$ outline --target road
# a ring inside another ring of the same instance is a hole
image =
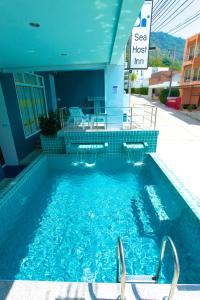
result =
[[[157,128],[159,131],[157,150],[157,154],[168,167],[172,171],[194,196],[199,198],[199,207],[200,205],[200,121],[191,118],[178,111],[167,107],[157,102],[150,102],[158,107],[156,130]],[[149,103],[148,101],[140,97],[132,96],[131,103]]]

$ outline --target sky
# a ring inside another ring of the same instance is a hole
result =
[[[162,29],[158,30],[159,31],[167,32],[172,28],[180,23],[184,22],[187,18],[189,18],[200,10],[200,0],[177,0],[173,3],[173,1],[171,0],[172,5],[166,9],[163,8],[162,12],[159,13],[160,19],[159,21],[160,23],[162,18],[162,22],[167,18],[169,21],[172,17],[171,14],[174,13],[173,18],[170,22],[169,24],[163,24],[163,25]],[[200,15],[199,15],[197,20],[192,23],[188,26],[181,30],[175,33],[169,33],[177,37],[180,37],[185,39],[197,33],[200,33]],[[193,3],[187,8],[181,14],[176,17],[174,16],[180,11],[189,4],[191,2]],[[157,4],[163,0],[154,0],[154,8]],[[158,24],[158,20],[153,27],[152,25],[152,31],[155,31],[154,30],[159,23]],[[178,7],[185,2],[186,1],[186,2],[178,11]],[[170,0],[164,0],[160,5],[165,2],[170,2]],[[162,16],[160,15],[163,14]],[[168,22],[167,20],[166,23]],[[156,14],[156,10],[155,11]]]

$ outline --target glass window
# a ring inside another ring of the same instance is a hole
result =
[[[195,46],[191,46],[189,49],[189,54],[188,59],[191,60],[194,58]]]
[[[191,69],[187,69],[186,71],[185,69],[185,74],[184,79],[185,83],[187,81],[190,81],[191,71]]]
[[[200,68],[195,68],[194,71],[193,77],[193,81],[200,81]]]
[[[197,46],[196,52],[196,56],[200,56],[200,43],[198,43]]]
[[[14,73],[14,77],[19,106],[22,120],[25,136],[27,137],[39,131],[39,122],[38,120],[40,116],[47,116],[46,102],[45,93],[45,88],[43,82],[43,77],[32,73]]]

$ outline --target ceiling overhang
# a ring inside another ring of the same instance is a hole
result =
[[[32,1],[24,0],[1,0],[0,3],[1,16],[0,21],[1,30],[0,41],[0,71],[8,72],[21,71],[38,71],[92,69],[102,69],[109,64],[117,64],[123,52],[126,43],[130,35],[132,27],[144,1],[145,0],[93,0],[89,1],[77,0],[58,0],[54,1],[44,0],[36,0]]]
[[[114,41],[112,49],[111,47],[110,62],[112,64],[117,64],[120,58],[120,56],[123,52],[126,44],[131,34],[134,23],[139,13],[144,2],[144,0],[123,0],[121,8],[119,18],[117,26],[116,33],[114,36]]]

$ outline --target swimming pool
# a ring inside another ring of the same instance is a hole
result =
[[[136,166],[127,162],[127,156],[95,156],[96,165],[93,165],[94,157],[86,156],[87,164],[76,164],[76,156],[56,155],[42,155],[27,172],[21,175],[19,189],[15,183],[15,192],[11,192],[4,207],[0,208],[2,220],[8,220],[1,232],[0,257],[0,279],[18,279],[35,280],[116,282],[116,257],[117,239],[120,235],[124,245],[127,270],[127,274],[154,274],[157,266],[162,237],[167,234],[174,240],[179,255],[181,270],[179,283],[200,283],[200,275],[199,271],[200,263],[199,251],[200,231],[199,221],[150,156],[147,156],[144,165]],[[173,264],[170,253],[167,253],[162,272],[162,282],[170,282]]]

